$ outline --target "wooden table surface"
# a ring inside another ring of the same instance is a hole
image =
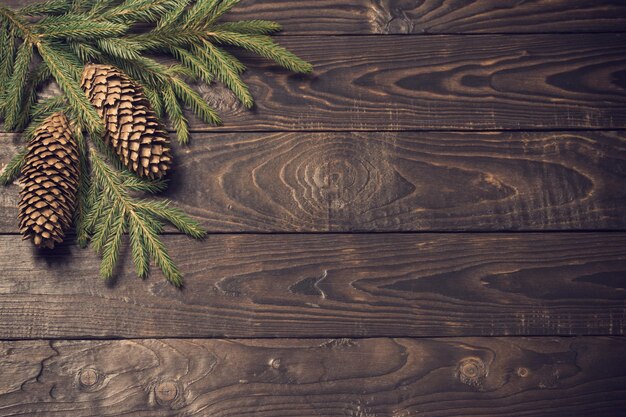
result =
[[[16,223],[17,184],[2,190],[0,206],[0,416],[410,417],[415,416],[622,416],[626,406],[626,2],[618,0],[447,0],[243,0],[231,18],[272,19],[285,25],[277,40],[315,65],[314,75],[297,76],[250,56],[245,77],[257,102],[252,112],[242,108],[223,86],[196,86],[224,118],[224,126],[212,129],[194,119],[191,145],[175,148],[177,164],[167,196],[200,221],[212,234],[200,243],[170,231],[163,239],[186,276],[186,288],[180,291],[167,283],[156,267],[148,280],[135,278],[130,257],[123,255],[116,279],[108,284],[98,280],[98,256],[69,242],[45,256],[20,239]],[[5,164],[16,150],[20,136],[1,132],[0,163]],[[12,6],[35,1],[1,0]]]

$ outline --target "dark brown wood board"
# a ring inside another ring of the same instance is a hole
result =
[[[98,279],[99,259],[90,251],[68,244],[45,256],[35,254],[29,242],[22,242],[18,236],[0,236],[0,272],[0,339],[62,338],[225,337],[330,337],[508,335],[623,335],[626,327],[626,234],[618,233],[402,234],[214,235],[199,243],[181,236],[166,236],[164,241],[187,278],[184,290],[173,288],[156,269],[149,280],[136,279],[129,254],[123,258],[117,280],[107,285]]]
[[[299,36],[281,38],[279,42],[316,66],[312,76],[295,75],[255,58],[243,59],[249,68],[244,77],[257,101],[252,112],[239,104],[232,93],[223,88],[197,86],[203,97],[218,110],[225,124],[217,129],[225,131],[314,131],[337,130],[351,131],[454,130],[626,129],[626,34],[556,34],[552,35],[413,36],[343,36],[321,37]],[[212,131],[217,130],[192,118],[193,130]]]
[[[209,416],[213,417],[240,416],[270,417],[319,416],[337,417],[482,416],[598,416],[617,417],[626,406],[626,339],[586,337],[539,339],[529,338],[369,339],[180,340],[56,341],[0,342],[0,350],[4,359],[0,364],[0,414],[6,417],[15,416]]]
[[[209,126],[188,113],[192,131],[351,131],[458,130],[462,131],[509,130],[513,131],[626,129],[626,34],[599,33],[595,34],[491,35],[463,36],[284,36],[279,42],[313,64],[315,68],[312,75],[293,74],[264,60],[234,51],[249,68],[243,76],[255,98],[253,110],[244,108],[230,91],[218,84],[193,86],[224,120],[221,126]]]
[[[626,225],[626,134],[622,132],[384,132],[355,132],[295,133],[196,133],[190,146],[175,149],[176,172],[172,175],[168,196],[212,232],[432,231],[451,230],[463,231],[624,229]],[[7,233],[16,233],[18,186],[4,188],[0,214],[0,231]],[[0,135],[5,146],[0,149],[0,164],[6,163],[18,148],[18,136]]]
[[[593,32],[623,32],[626,27],[626,4],[620,0],[551,0],[529,1],[507,0],[429,0],[425,1],[405,0],[265,0],[242,0],[228,17],[229,20],[250,19],[266,19],[280,22],[284,29],[281,35],[295,35],[310,34],[317,35],[340,34],[429,34],[526,33]],[[1,3],[15,7],[34,3],[41,0],[3,0]]]

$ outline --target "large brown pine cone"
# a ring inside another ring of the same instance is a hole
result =
[[[20,230],[25,239],[32,239],[37,247],[53,248],[55,244],[62,242],[66,231],[70,227],[75,208],[79,179],[79,159],[77,143],[73,136],[66,116],[62,113],[55,113],[46,119],[37,129],[28,146],[28,151],[21,171],[23,188],[20,192],[19,212]]]
[[[112,146],[124,165],[141,177],[158,178],[163,177],[170,168],[172,160],[170,149],[170,142],[167,132],[152,108],[141,87],[130,79],[121,71],[113,66],[96,64],[89,64],[84,69],[81,83],[83,89],[105,123],[106,130],[105,141]]]

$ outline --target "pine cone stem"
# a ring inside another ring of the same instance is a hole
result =
[[[28,150],[22,170],[22,189],[20,193],[19,212],[20,230],[25,239],[32,239],[37,247],[53,248],[55,244],[63,241],[65,233],[71,224],[75,208],[79,179],[79,158],[77,142],[73,136],[68,120],[63,113],[55,113],[44,120],[36,130],[28,146]]]
[[[121,71],[113,66],[96,64],[90,64],[84,67],[81,85],[91,103],[95,107],[105,124],[105,132],[104,141],[112,147],[124,165],[141,177],[156,178],[163,177],[170,168],[172,160],[170,149],[170,141],[166,130],[153,110],[140,85],[131,80]]]

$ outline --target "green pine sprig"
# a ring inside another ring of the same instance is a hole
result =
[[[7,185],[13,182],[19,175],[22,167],[24,163],[28,148],[24,146],[17,152],[6,166],[5,166],[0,174],[0,184]]]
[[[95,250],[102,254],[101,276],[106,279],[111,278],[117,261],[123,234],[131,230],[134,236],[131,240],[131,246],[141,246],[132,249],[133,253],[142,254],[142,256],[133,256],[137,271],[146,271],[139,275],[144,276],[147,271],[144,265],[148,263],[145,257],[154,260],[169,281],[176,286],[182,286],[182,275],[172,260],[158,234],[163,230],[164,222],[168,222],[182,232],[194,238],[201,239],[206,235],[199,224],[181,211],[170,206],[170,202],[134,198],[129,191],[138,191],[151,192],[155,190],[149,182],[143,183],[136,181],[129,188],[124,175],[107,164],[98,152],[92,149],[90,155],[91,169],[91,194],[100,196],[98,219],[104,219],[104,221],[92,221],[87,224],[88,230],[92,235],[91,242]]]
[[[240,0],[48,0],[16,10],[0,6],[0,116],[7,130],[24,132],[23,137],[29,140],[42,122],[54,112],[63,111],[70,121],[79,149],[80,178],[74,222],[79,246],[91,245],[102,257],[100,275],[107,280],[114,275],[123,243],[127,238],[138,277],[147,277],[152,260],[161,269],[167,279],[176,286],[182,286],[182,273],[176,266],[159,236],[167,223],[193,238],[200,239],[206,234],[199,224],[166,200],[149,199],[142,195],[159,193],[166,188],[166,181],[144,179],[127,170],[102,139],[103,123],[80,87],[81,74],[85,63],[113,64],[142,86],[147,98],[158,116],[168,118],[180,143],[188,143],[190,136],[188,109],[208,124],[221,124],[220,116],[192,87],[192,83],[221,83],[231,90],[245,108],[253,107],[253,97],[242,75],[247,67],[230,50],[239,48],[268,59],[289,70],[301,73],[312,72],[311,65],[276,43],[270,36],[281,29],[276,22],[260,20],[221,22],[223,18]],[[0,182],[7,185],[18,177],[28,149],[24,146],[0,172]],[[60,96],[43,99],[38,97],[39,88],[54,80],[63,92]]]

